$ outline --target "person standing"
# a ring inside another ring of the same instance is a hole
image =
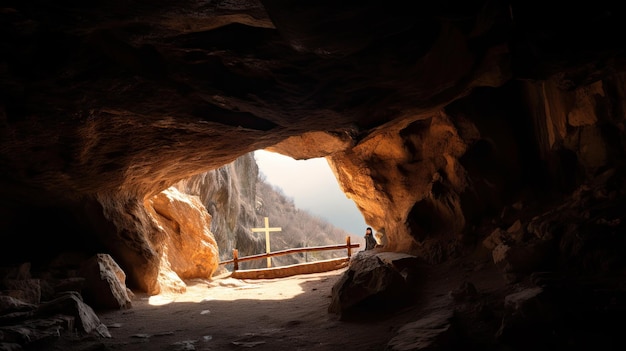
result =
[[[366,230],[365,237],[364,235],[366,245],[365,250],[370,250],[376,247],[377,243],[377,242],[372,232],[372,228],[371,227],[367,227]]]

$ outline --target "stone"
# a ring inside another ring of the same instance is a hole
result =
[[[500,228],[497,228],[493,230],[493,232],[482,241],[482,245],[489,250],[494,250],[497,246],[501,244],[506,244],[507,240],[506,232]]]
[[[111,309],[126,309],[132,306],[131,295],[129,296],[125,283],[126,276],[110,255],[104,254],[98,254],[82,264],[81,269],[81,274],[85,279],[85,286],[84,297],[94,308],[102,310]]]
[[[333,285],[331,293],[331,301],[328,307],[328,311],[333,314],[338,315],[340,319],[348,320],[359,316],[373,316],[384,312],[389,313],[394,310],[406,305],[411,301],[411,295],[413,279],[405,277],[391,262],[398,260],[415,259],[409,255],[395,254],[377,254],[372,250],[359,252],[352,257],[348,269],[337,282]]]
[[[36,304],[40,303],[41,299],[41,287],[39,279],[12,279],[10,280],[3,280],[4,289],[7,289],[2,292],[6,295],[13,296],[27,303]]]
[[[456,340],[455,330],[453,320],[454,312],[450,310],[438,310],[418,320],[404,325],[400,328],[395,336],[390,340],[385,349],[387,351],[419,351],[417,350],[440,351],[448,350],[455,344]]]
[[[214,235],[210,230],[211,224],[211,217],[198,197],[186,195],[173,187],[158,194],[150,200],[148,209],[151,216],[161,224],[161,229],[164,235],[164,247],[160,271],[160,277],[165,277],[168,268],[181,280],[196,278],[210,278],[217,269],[219,261],[219,254]],[[168,289],[172,280],[165,280],[160,282],[161,289]]]
[[[479,294],[475,286],[470,282],[464,281],[459,287],[451,291],[450,292],[450,296],[455,300],[459,301],[470,300],[474,299],[479,296]]]
[[[511,245],[499,244],[492,252],[493,261],[496,265],[504,274],[507,280],[511,282],[515,282],[524,277],[537,270],[542,270],[543,266],[549,259],[550,252],[552,245],[552,241],[533,241],[533,242],[516,245]]]
[[[100,337],[111,337],[107,327],[101,323],[97,315],[91,307],[83,302],[81,296],[75,293],[66,293],[51,301],[46,302],[38,306],[37,310],[37,314],[40,315],[67,314],[75,319],[75,327],[81,332],[89,334],[93,334]]]
[[[0,313],[4,314],[9,313],[15,312],[30,311],[36,309],[36,305],[31,303],[25,302],[19,299],[6,295],[0,295]]]
[[[504,312],[500,327],[496,334],[498,339],[510,342],[518,342],[524,345],[550,345],[548,340],[554,336],[555,328],[561,328],[557,321],[556,312],[546,298],[542,287],[530,287],[506,296],[504,300]]]

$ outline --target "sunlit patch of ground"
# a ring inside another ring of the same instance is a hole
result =
[[[307,282],[313,282],[328,279],[328,276],[337,276],[337,271],[324,274],[307,275],[305,274],[292,277],[285,279],[282,278],[274,279],[245,280],[230,278],[228,274],[216,277],[211,280],[197,280],[187,281],[187,292],[183,294],[165,294],[150,296],[148,299],[149,304],[155,306],[160,306],[176,302],[193,302],[197,303],[214,300],[223,301],[234,301],[242,299],[255,300],[283,300],[293,298],[305,292],[302,288],[302,283]]]

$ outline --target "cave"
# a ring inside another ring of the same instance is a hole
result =
[[[517,1],[469,1],[419,2],[244,0],[135,1],[6,0],[1,7],[0,124],[0,261],[5,295],[25,263],[33,273],[58,267],[57,255],[72,251],[76,261],[98,256],[124,276],[127,288],[148,294],[184,289],[186,279],[210,278],[219,266],[215,239],[193,252],[185,251],[180,225],[201,227],[211,221],[204,207],[180,200],[209,181],[203,177],[261,148],[299,159],[326,157],[342,189],[376,231],[385,233],[386,244],[370,257],[403,257],[380,271],[402,282],[392,295],[375,295],[377,303],[395,302],[413,273],[425,267],[459,273],[468,267],[456,263],[487,257],[479,269],[496,269],[503,278],[500,310],[501,326],[477,349],[562,349],[591,344],[594,337],[600,338],[604,349],[623,349],[626,343],[609,321],[625,310],[624,184],[626,44],[619,39],[626,26],[624,10],[613,2]],[[471,340],[467,310],[455,314],[458,329],[453,343],[438,349],[455,349],[462,340]],[[358,260],[343,279],[349,285],[369,265]],[[251,174],[258,170],[245,161],[236,161]],[[433,348],[406,348],[390,341],[388,350]],[[476,315],[487,308],[476,301]],[[176,213],[185,202],[185,216]]]

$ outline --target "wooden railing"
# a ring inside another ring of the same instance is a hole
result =
[[[346,244],[330,245],[325,246],[307,247],[295,248],[261,254],[242,257],[238,257],[238,250],[233,248],[233,259],[220,262],[220,265],[233,263],[233,271],[237,271],[239,268],[239,262],[249,261],[283,255],[307,252],[334,250],[347,249],[347,257],[350,258],[352,254],[352,249],[361,246],[358,244],[350,244],[350,238],[349,235],[346,239]]]

